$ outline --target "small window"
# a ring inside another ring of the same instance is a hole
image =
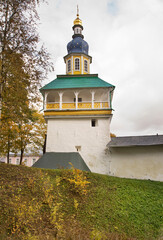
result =
[[[18,159],[16,159],[16,164],[19,165],[20,164],[20,160]]]
[[[71,60],[68,60],[68,72],[71,72]]]
[[[33,159],[33,165],[36,161],[36,159]]]
[[[75,28],[75,34],[81,34],[81,28]]]
[[[9,159],[9,164],[11,164],[11,159]]]
[[[88,61],[86,60],[84,60],[84,71],[87,72],[88,72]]]
[[[93,127],[97,127],[97,120],[96,119],[92,119],[91,122],[91,126]]]
[[[75,147],[78,152],[81,151],[81,146],[75,146]]]
[[[77,58],[75,60],[75,70],[78,71],[80,70],[80,60],[81,59]]]
[[[27,159],[25,159],[24,162],[25,165],[27,165]]]
[[[78,102],[82,102],[82,98],[78,98]],[[74,98],[74,102],[76,102],[76,98]]]

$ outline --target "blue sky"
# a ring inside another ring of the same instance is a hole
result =
[[[39,11],[40,15],[40,25],[39,30],[41,39],[51,54],[55,69],[44,82],[43,85],[56,78],[56,74],[65,74],[65,66],[63,58],[67,53],[66,47],[68,42],[71,41],[73,32],[72,29],[73,21],[76,17],[76,6],[79,5],[80,18],[82,19],[84,28],[83,32],[84,38],[89,43],[89,54],[92,56],[91,73],[98,73],[100,78],[116,86],[113,101],[113,108],[115,109],[111,125],[111,131],[118,136],[127,135],[163,134],[163,61],[163,0],[77,0],[48,0],[48,4],[41,4]]]

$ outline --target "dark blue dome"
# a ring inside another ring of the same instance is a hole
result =
[[[67,48],[68,54],[73,53],[83,53],[88,55],[88,51],[89,47],[88,43],[85,41],[80,37],[75,37],[72,41],[67,44]]]

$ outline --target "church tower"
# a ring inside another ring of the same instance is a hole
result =
[[[82,22],[79,17],[79,11],[77,11],[77,17],[74,21],[73,29],[74,33],[71,40],[67,45],[67,54],[64,58],[66,66],[66,75],[57,75],[57,78],[46,85],[40,90],[44,98],[44,116],[47,122],[47,135],[46,154],[53,153],[61,154],[78,153],[82,158],[89,169],[93,172],[108,174],[109,172],[109,161],[105,150],[107,145],[110,140],[110,124],[112,116],[112,100],[113,92],[115,87],[111,84],[99,78],[97,74],[90,74],[90,65],[92,62],[92,58],[89,54],[89,45],[84,39]]]
[[[64,60],[66,64],[66,74],[70,75],[73,74],[89,74],[90,72],[90,63],[92,63],[92,56],[91,58],[88,54],[89,47],[87,42],[83,40],[84,38],[83,34],[82,36],[83,25],[82,27],[82,22],[79,18],[79,12],[77,8],[77,17],[74,21],[73,32],[74,30],[74,35],[72,36],[73,40],[68,43],[67,48],[68,53],[64,58]]]

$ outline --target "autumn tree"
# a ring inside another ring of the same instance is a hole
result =
[[[15,137],[17,133],[17,127],[13,121],[7,121],[5,122],[0,122],[0,156],[7,156],[7,163],[9,163],[10,152],[15,150],[12,148],[14,147]]]
[[[113,133],[110,133],[110,137],[112,138],[117,136]]]
[[[37,22],[39,18],[36,9],[37,6],[41,0],[30,0],[26,1],[22,0],[1,0],[0,15],[0,107],[2,110],[1,120],[8,118],[13,118],[13,115],[19,115],[27,111],[31,106],[30,102],[36,102],[38,96],[37,92],[42,80],[50,69],[52,69],[52,65],[49,61],[49,55],[42,45],[39,49],[39,46],[38,48],[39,38],[37,31]]]
[[[27,121],[22,121],[22,120],[17,123],[17,127],[15,136],[14,147],[15,150],[18,154],[20,151],[20,164],[22,164],[23,157],[24,153],[29,151],[36,154],[39,154],[41,150],[43,150],[44,141],[46,132],[46,124],[42,114],[37,111],[33,111],[32,118]]]
[[[49,55],[44,47],[40,46],[38,33],[37,32],[37,23],[39,19],[36,9],[39,3],[44,1],[42,0],[4,0],[0,2],[0,122],[1,120],[0,136],[3,140],[7,138],[7,131],[9,135],[9,140],[14,133],[15,129],[12,133],[13,125],[19,126],[18,131],[20,136],[21,132],[25,134],[25,132],[28,133],[26,124],[34,124],[34,120],[31,120],[33,115],[33,107],[39,100],[38,90],[42,81],[48,72],[53,69],[49,57]],[[2,140],[0,142],[0,149],[7,148]],[[9,141],[9,146],[11,146],[11,141]]]

